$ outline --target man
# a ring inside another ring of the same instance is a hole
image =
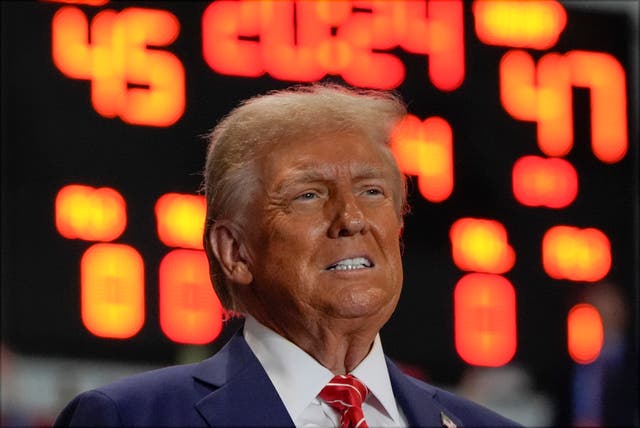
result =
[[[57,425],[194,426],[336,426],[364,428],[368,426],[494,426],[515,424],[477,405],[404,375],[383,353],[378,332],[394,311],[400,294],[403,279],[400,244],[406,198],[405,183],[388,146],[392,127],[407,113],[402,102],[392,94],[350,90],[334,85],[315,85],[270,93],[244,102],[220,122],[211,135],[205,171],[207,216],[204,240],[215,290],[229,313],[245,315],[244,326],[218,354],[198,364],[168,368],[139,375],[80,395],[58,416]]]

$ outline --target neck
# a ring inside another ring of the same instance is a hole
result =
[[[254,317],[260,322],[295,344],[336,375],[349,373],[355,369],[370,351],[378,331],[377,327],[372,329],[361,319],[322,320],[321,322],[313,322],[307,318],[300,324],[289,324],[285,327],[276,324],[267,319],[255,315]]]
[[[328,329],[318,328],[313,337],[306,336],[298,337],[295,343],[333,373],[337,375],[349,373],[354,370],[369,353],[374,342],[377,331],[352,332],[351,334],[338,333],[333,329]],[[288,340],[294,340],[292,337]]]

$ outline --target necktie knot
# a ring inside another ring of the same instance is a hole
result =
[[[367,428],[361,406],[368,393],[368,389],[362,382],[352,375],[337,375],[323,388],[319,395],[327,404],[338,411],[341,415],[341,428]]]

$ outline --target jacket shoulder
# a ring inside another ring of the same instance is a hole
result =
[[[416,386],[425,390],[429,393],[433,394],[433,398],[452,414],[456,416],[465,427],[521,427],[520,424],[501,415],[477,403],[446,390],[426,383],[412,377],[408,376],[409,380]]]
[[[196,426],[201,426],[206,422],[197,410],[198,403],[217,390],[229,380],[246,369],[252,360],[250,350],[240,335],[236,335],[211,357],[198,363],[172,366],[145,372],[118,380],[114,382],[79,395],[63,409],[56,421],[56,426]]]
[[[72,400],[62,411],[53,426],[133,426],[174,425],[173,421],[179,421],[176,425],[183,425],[188,422],[184,420],[185,415],[196,415],[193,409],[194,402],[206,392],[206,387],[195,380],[192,375],[194,365],[180,365],[154,370],[124,378],[107,385],[82,393]],[[199,419],[194,419],[194,425]]]

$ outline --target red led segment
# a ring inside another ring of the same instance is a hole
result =
[[[602,319],[597,309],[591,305],[587,304],[577,304],[569,312],[567,320],[568,350],[570,356],[576,363],[583,364],[588,364],[596,360],[601,352],[604,340],[604,333]]]
[[[127,224],[126,205],[122,196],[115,190],[107,187],[99,188],[76,184],[63,187],[58,193],[55,200],[55,221],[58,232],[67,239],[81,239],[89,241],[110,241],[119,237],[123,232]]]
[[[160,321],[161,328],[168,338],[175,342],[193,344],[205,344],[214,340],[219,334],[222,328],[222,307],[213,289],[209,276],[209,268],[207,259],[204,251],[178,249],[169,252],[160,263],[159,278]]]
[[[326,22],[316,18],[317,5],[307,2],[275,1],[270,4],[270,10],[264,4],[261,9],[267,16],[261,16],[262,25],[269,25],[269,30],[260,32],[260,44],[262,49],[271,54],[267,55],[262,54],[262,62],[273,78],[281,80],[295,81],[299,75],[303,81],[312,81],[319,80],[326,74],[326,70],[334,70],[338,73],[349,64],[355,53],[345,41],[341,43],[331,40],[330,33],[330,23],[335,22],[337,17],[342,17],[349,6],[338,1],[334,4],[324,4],[322,17],[331,18]],[[296,24],[292,21],[295,13],[297,19]]]
[[[125,339],[133,336],[143,327],[145,316],[144,289],[144,269],[143,260],[139,253],[133,248],[122,244],[100,243],[93,245],[86,250],[81,260],[81,311],[83,324],[91,333],[99,337]]]
[[[418,176],[418,188],[423,197],[432,202],[442,202],[450,196],[454,185],[452,129],[444,119],[437,117],[428,118],[423,122],[415,116],[407,115],[398,125],[393,132],[391,140],[391,147],[400,169],[405,174]]]
[[[517,1],[475,0],[473,4],[473,11],[475,22],[475,29],[479,40],[486,44],[493,45],[545,50],[554,46],[566,25],[567,19],[567,14],[560,3],[552,0],[534,1]]]
[[[535,60],[525,51],[513,50],[506,53],[502,58],[500,62],[499,74],[500,96],[502,105],[509,114],[516,119],[524,121],[536,121],[538,110],[538,93],[535,86],[537,78]],[[563,106],[564,102],[559,105]]]
[[[624,69],[613,56],[601,52],[571,51],[566,54],[550,53],[543,56],[536,65],[530,54],[524,51],[509,51],[500,62],[500,97],[505,110],[515,118],[520,120],[537,122],[537,134],[538,144],[543,153],[549,156],[565,156],[573,147],[574,129],[572,103],[572,87],[582,87],[590,89],[591,103],[591,145],[595,156],[600,160],[607,163],[616,163],[625,156],[628,146],[627,121],[626,78]]]
[[[311,82],[319,80],[327,74],[340,75],[348,83],[356,86],[389,89],[399,86],[405,78],[405,66],[399,58],[387,51],[400,47],[414,53],[429,55],[429,76],[434,85],[441,90],[455,90],[464,80],[464,51],[462,2],[458,0],[417,2],[413,1],[375,2],[349,1],[226,1],[211,2],[203,15],[203,56],[210,67],[218,73],[256,78],[266,73],[279,80]]]
[[[581,281],[594,282],[604,278],[611,268],[611,248],[609,240],[603,232],[594,228],[581,229],[569,226],[554,226],[545,233],[542,243],[542,259],[545,272],[554,279],[566,279],[574,281]]]
[[[457,352],[463,360],[469,364],[479,366],[497,367],[507,364],[515,355],[517,344],[516,321],[516,300],[514,288],[507,279],[499,275],[476,273],[470,273],[461,278],[455,288],[454,294],[455,346]]]
[[[208,65],[215,71],[221,74],[249,77],[259,77],[265,73],[260,50],[261,46],[258,40],[249,40],[253,38],[258,38],[261,31],[260,9],[266,3],[262,2],[243,2],[217,1],[211,3],[204,12],[202,19],[203,55]]]
[[[516,161],[513,168],[512,177],[512,187],[514,195],[521,204],[528,206],[545,206],[551,208],[565,208],[575,200],[578,190],[578,178],[576,170],[568,161],[558,158],[544,158],[536,156],[524,156]]]
[[[180,25],[176,17],[167,11],[139,8],[126,8],[119,12],[112,10],[104,10],[98,13],[91,24],[81,9],[66,5],[57,11],[52,20],[52,55],[56,67],[69,78],[91,80],[91,99],[94,109],[101,115],[108,118],[119,116],[126,123],[155,126],[170,126],[182,116],[185,106],[185,84],[184,69],[180,60],[170,53],[159,49],[147,49],[168,46],[178,37]]]
[[[452,91],[456,89],[462,84],[465,74],[465,55],[463,13],[463,1],[453,0],[446,1],[434,0],[420,1],[409,0],[388,2],[394,5],[394,28],[401,47],[411,53],[429,55],[428,73],[430,80],[436,88],[445,91]]]
[[[203,249],[203,244],[202,239],[204,227],[206,208],[206,203],[203,196],[184,194],[170,193],[162,196],[158,199],[155,208],[157,223],[157,231],[160,239],[166,246],[198,249]]]
[[[108,0],[42,0],[42,1],[54,3],[78,4],[88,5],[89,6],[100,6],[104,5],[110,1]]]
[[[591,146],[596,157],[605,163],[616,163],[624,157],[628,148],[627,120],[626,75],[624,68],[613,56],[605,53],[581,51],[572,51],[567,54],[572,69],[572,83],[576,86],[590,89],[591,103]]]
[[[452,256],[455,263],[461,270],[494,273],[504,273],[511,269],[515,261],[515,252],[508,242],[506,230],[502,224],[494,220],[470,218],[461,218],[452,225],[450,231],[450,237],[452,248]]]

